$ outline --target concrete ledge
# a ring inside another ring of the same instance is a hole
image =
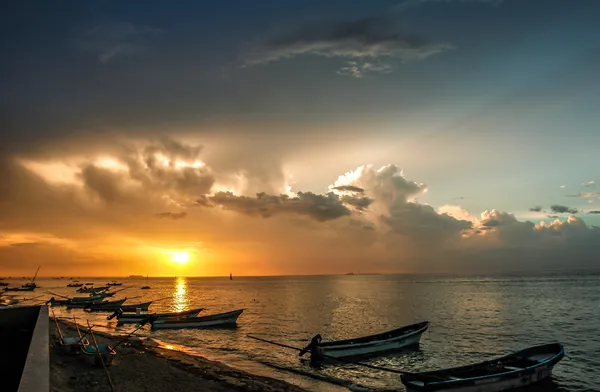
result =
[[[47,306],[40,306],[37,320],[30,344],[24,369],[22,375],[18,392],[44,392],[49,391],[49,318]]]

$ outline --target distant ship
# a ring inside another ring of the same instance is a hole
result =
[[[129,275],[129,278],[143,278],[143,275]]]
[[[232,280],[232,273],[230,273],[230,280]]]

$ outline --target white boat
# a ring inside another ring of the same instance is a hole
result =
[[[237,310],[225,313],[211,315],[200,317],[193,317],[173,319],[159,319],[152,322],[152,329],[169,329],[192,328],[202,328],[217,327],[234,326],[244,309]]]
[[[408,392],[432,392],[436,391],[453,392],[497,392],[523,388],[549,378],[553,368],[565,355],[564,348],[559,342],[533,347],[496,359],[461,367],[426,372],[405,374],[400,377]]]
[[[370,356],[392,351],[418,344],[422,335],[428,328],[429,322],[425,321],[378,334],[357,338],[337,341],[321,342],[321,335],[316,335],[308,346],[300,352],[300,356],[309,351],[312,359],[342,358]]]
[[[186,311],[169,313],[158,314],[154,313],[129,313],[117,312],[107,318],[110,320],[116,316],[119,324],[134,323],[139,323],[143,321],[149,320],[150,321],[155,320],[178,319],[196,317],[204,308],[197,308]]]

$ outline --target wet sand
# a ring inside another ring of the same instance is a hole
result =
[[[117,353],[108,371],[116,392],[162,392],[173,391],[180,392],[195,391],[218,392],[241,391],[290,392],[301,392],[306,390],[283,381],[254,375],[231,368],[221,363],[167,349],[145,345],[143,340],[134,338],[126,343],[120,345],[116,348]],[[50,325],[50,378],[51,392],[98,391],[111,391],[103,368],[90,366],[78,355],[71,356],[62,353],[57,345],[58,335],[53,319]],[[98,344],[114,345],[121,339],[108,335],[99,333],[95,334]],[[63,335],[75,337],[76,333],[71,323],[59,322]]]

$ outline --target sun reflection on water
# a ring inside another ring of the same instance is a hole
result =
[[[188,308],[189,300],[187,289],[187,280],[183,277],[178,277],[175,282],[174,303],[174,308],[176,312],[184,311]]]

